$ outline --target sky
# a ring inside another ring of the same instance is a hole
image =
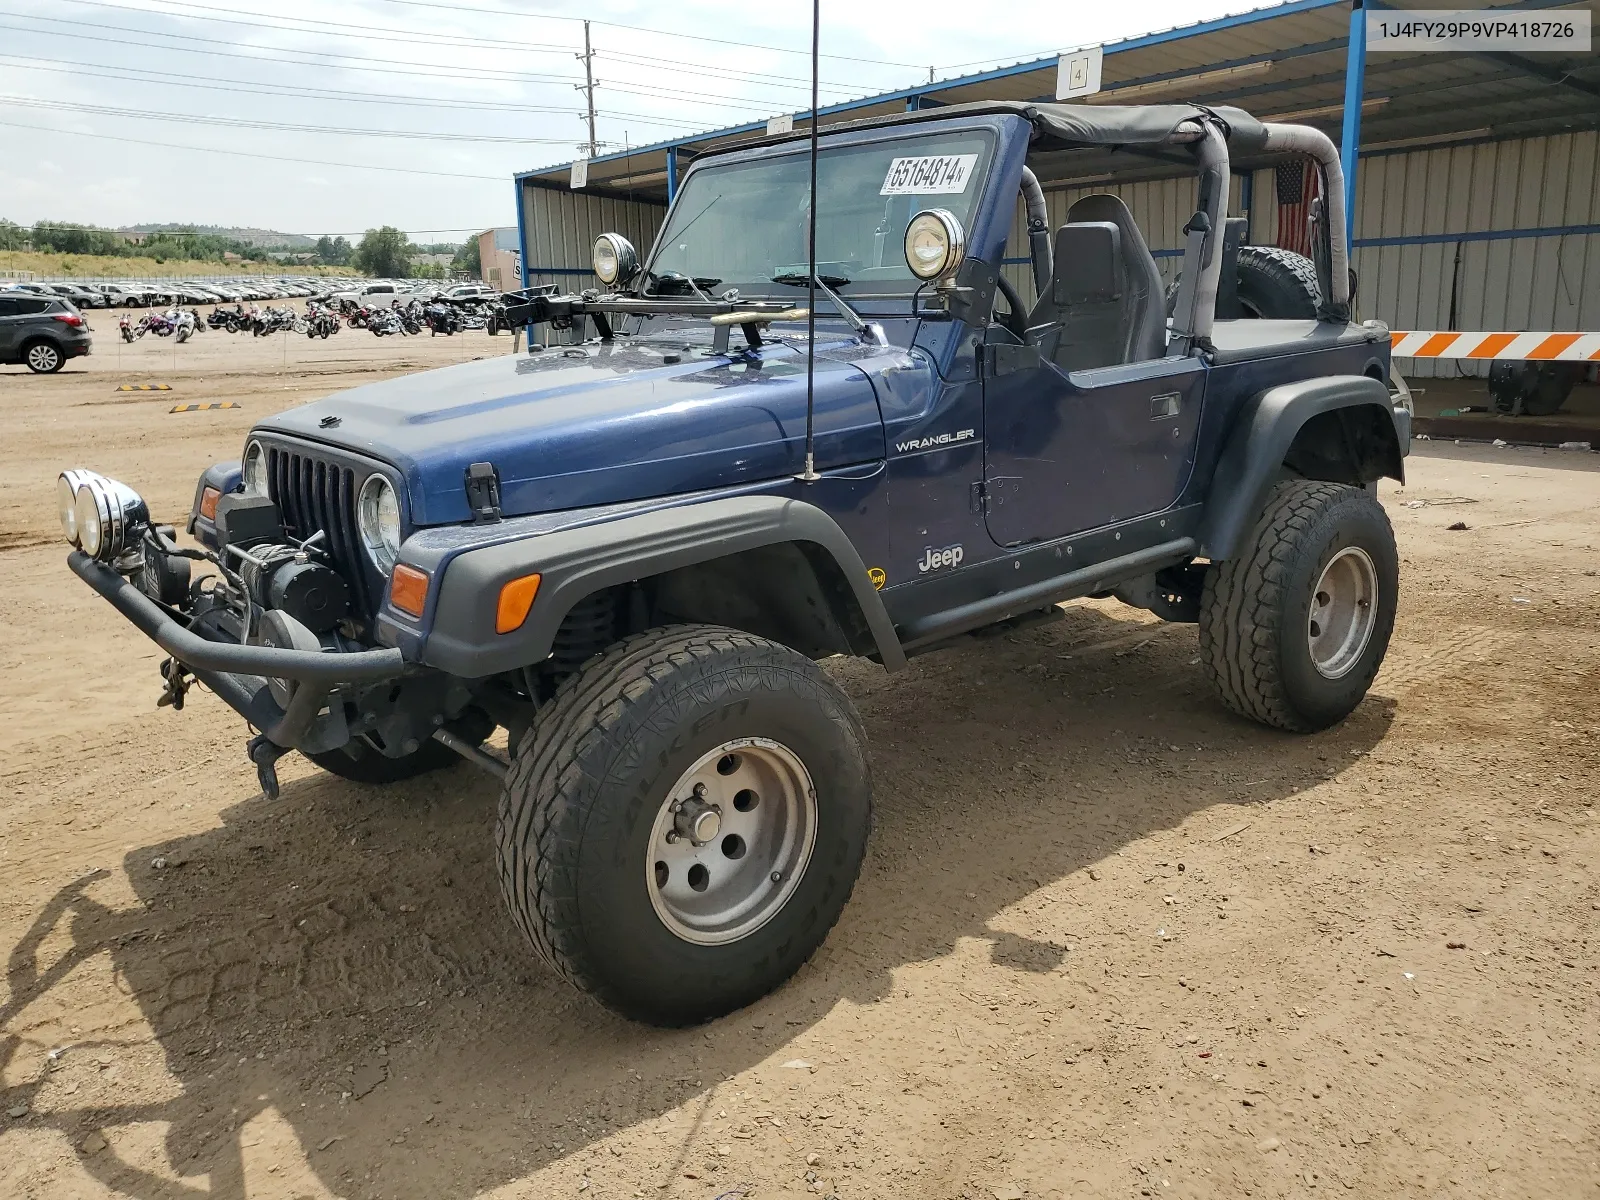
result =
[[[810,5],[764,2],[591,0],[584,6],[502,0],[0,0],[0,217],[27,224],[44,219],[117,227],[150,222],[183,222],[355,237],[378,224],[398,225],[419,242],[454,241],[488,226],[515,224],[511,173],[576,158],[587,135],[583,114],[583,17],[589,18],[601,152],[805,109],[809,104]],[[1254,0],[1010,0],[1002,5],[916,0],[822,0],[820,95],[825,104],[956,75],[1260,7]]]

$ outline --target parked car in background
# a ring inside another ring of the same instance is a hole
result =
[[[148,291],[130,284],[112,284],[96,285],[96,290],[102,291],[108,298],[109,306],[130,308],[147,306],[150,302]]]
[[[40,295],[29,291],[0,292],[0,364],[23,364],[36,373],[52,373],[59,370],[69,358],[90,354],[92,338],[86,323],[71,301],[61,297]]]
[[[451,288],[443,294],[447,300],[465,300],[488,299],[500,294],[485,284],[461,284]]]
[[[72,283],[56,283],[47,285],[48,289],[57,295],[67,299],[80,309],[108,307],[108,301],[103,294],[84,285]]]
[[[351,300],[358,304],[370,307],[392,307],[402,297],[408,301],[411,297],[400,286],[392,282],[373,282],[358,288],[336,292],[333,298],[337,300]]]

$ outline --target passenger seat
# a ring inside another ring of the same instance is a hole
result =
[[[1156,263],[1130,211],[1120,198],[1108,193],[1082,197],[1068,211],[1068,222],[1057,231],[1054,248],[1054,267],[1049,287],[1029,315],[1029,336],[1047,357],[1063,370],[1074,371],[1160,358],[1165,354],[1167,333],[1162,282]],[[1105,254],[1104,226],[1111,226],[1110,255]],[[1091,237],[1089,226],[1100,226]]]

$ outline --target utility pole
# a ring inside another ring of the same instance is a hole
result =
[[[590,21],[584,20],[584,37],[585,49],[583,55],[576,55],[584,64],[586,81],[584,85],[575,85],[576,89],[586,93],[586,117],[588,133],[587,157],[594,158],[598,150],[594,96],[594,83],[592,69],[593,52],[590,39]]]

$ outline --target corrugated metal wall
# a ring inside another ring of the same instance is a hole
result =
[[[1470,145],[1362,159],[1359,169],[1356,244],[1352,259],[1359,278],[1358,317],[1380,319],[1396,329],[1600,331],[1600,234],[1567,233],[1549,236],[1362,246],[1364,239],[1406,239],[1600,224],[1600,134],[1584,133]],[[1252,241],[1271,242],[1277,227],[1272,171],[1256,174]],[[1409,377],[1452,377],[1459,373],[1486,374],[1487,365],[1405,359],[1400,365]],[[1450,324],[1452,290],[1455,296],[1455,324]]]
[[[608,198],[524,184],[522,221],[526,244],[524,257],[531,285],[554,283],[563,288],[595,286],[591,265],[592,245],[602,232],[619,232],[633,243],[643,261],[647,257],[666,211],[664,204]]]
[[[1124,184],[1105,182],[1065,188],[1046,188],[1046,200],[1051,231],[1066,223],[1069,207],[1083,196],[1104,193],[1116,194],[1126,203],[1157,260],[1164,282],[1171,284],[1181,264],[1182,228],[1194,212],[1198,178],[1190,177]],[[1029,251],[1024,208],[1019,200],[1006,247],[1007,260],[1026,259]],[[1026,303],[1032,305],[1035,295],[1030,265],[1012,261],[1003,268],[1006,276]],[[1230,213],[1239,213],[1240,179],[1234,178],[1230,191]]]

